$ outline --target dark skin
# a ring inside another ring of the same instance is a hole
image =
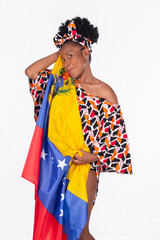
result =
[[[74,42],[70,41],[71,42],[66,42],[63,46],[60,52],[62,57],[63,64],[67,71],[71,69],[73,69],[69,74],[74,78],[78,80],[79,83],[82,87],[85,90],[89,93],[95,96],[103,97],[104,98],[108,101],[115,104],[118,104],[118,100],[116,95],[112,88],[106,83],[100,80],[93,76],[90,65],[89,60],[89,55],[90,53],[88,48],[84,48],[82,51],[83,46]]]
[[[61,51],[60,51],[63,63],[63,65],[72,77],[78,80],[79,84],[81,85],[84,90],[93,95],[105,98],[106,100],[116,104],[118,104],[118,101],[116,95],[113,90],[109,85],[94,77],[91,70],[89,60],[89,51],[87,47],[82,50],[83,46],[70,41],[63,44]],[[93,200],[96,193],[97,185],[97,181],[96,172],[90,169],[88,176],[86,187],[87,187],[88,203],[88,221],[83,230],[79,239],[80,240],[95,240],[95,238],[90,234],[89,229],[89,223],[92,207]],[[83,156],[79,156],[77,153],[73,156],[72,161],[77,164],[84,164],[93,162],[99,159],[96,154],[92,154],[81,149],[79,149],[83,154]],[[68,70],[72,69],[72,71]]]

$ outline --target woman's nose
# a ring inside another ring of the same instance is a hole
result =
[[[65,60],[64,65],[65,68],[69,66],[70,62],[69,64],[69,60]]]

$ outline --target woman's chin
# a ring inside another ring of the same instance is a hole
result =
[[[70,73],[70,77],[74,78],[74,79],[78,77],[74,74]]]

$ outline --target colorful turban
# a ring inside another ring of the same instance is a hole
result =
[[[68,40],[73,40],[71,41],[77,42],[83,46],[88,48],[91,53],[92,51],[91,47],[92,41],[90,39],[85,37],[80,34],[77,33],[76,26],[73,19],[72,19],[67,27],[68,28],[68,32],[62,36],[60,34],[56,34],[54,38],[53,39],[54,42],[57,48],[61,49],[64,42]]]

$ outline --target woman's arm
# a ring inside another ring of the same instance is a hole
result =
[[[36,80],[36,76],[37,77],[39,72],[46,69],[49,66],[55,62],[58,58],[60,54],[60,53],[59,49],[58,51],[48,56],[38,60],[25,69],[25,74],[30,78],[34,80]]]

